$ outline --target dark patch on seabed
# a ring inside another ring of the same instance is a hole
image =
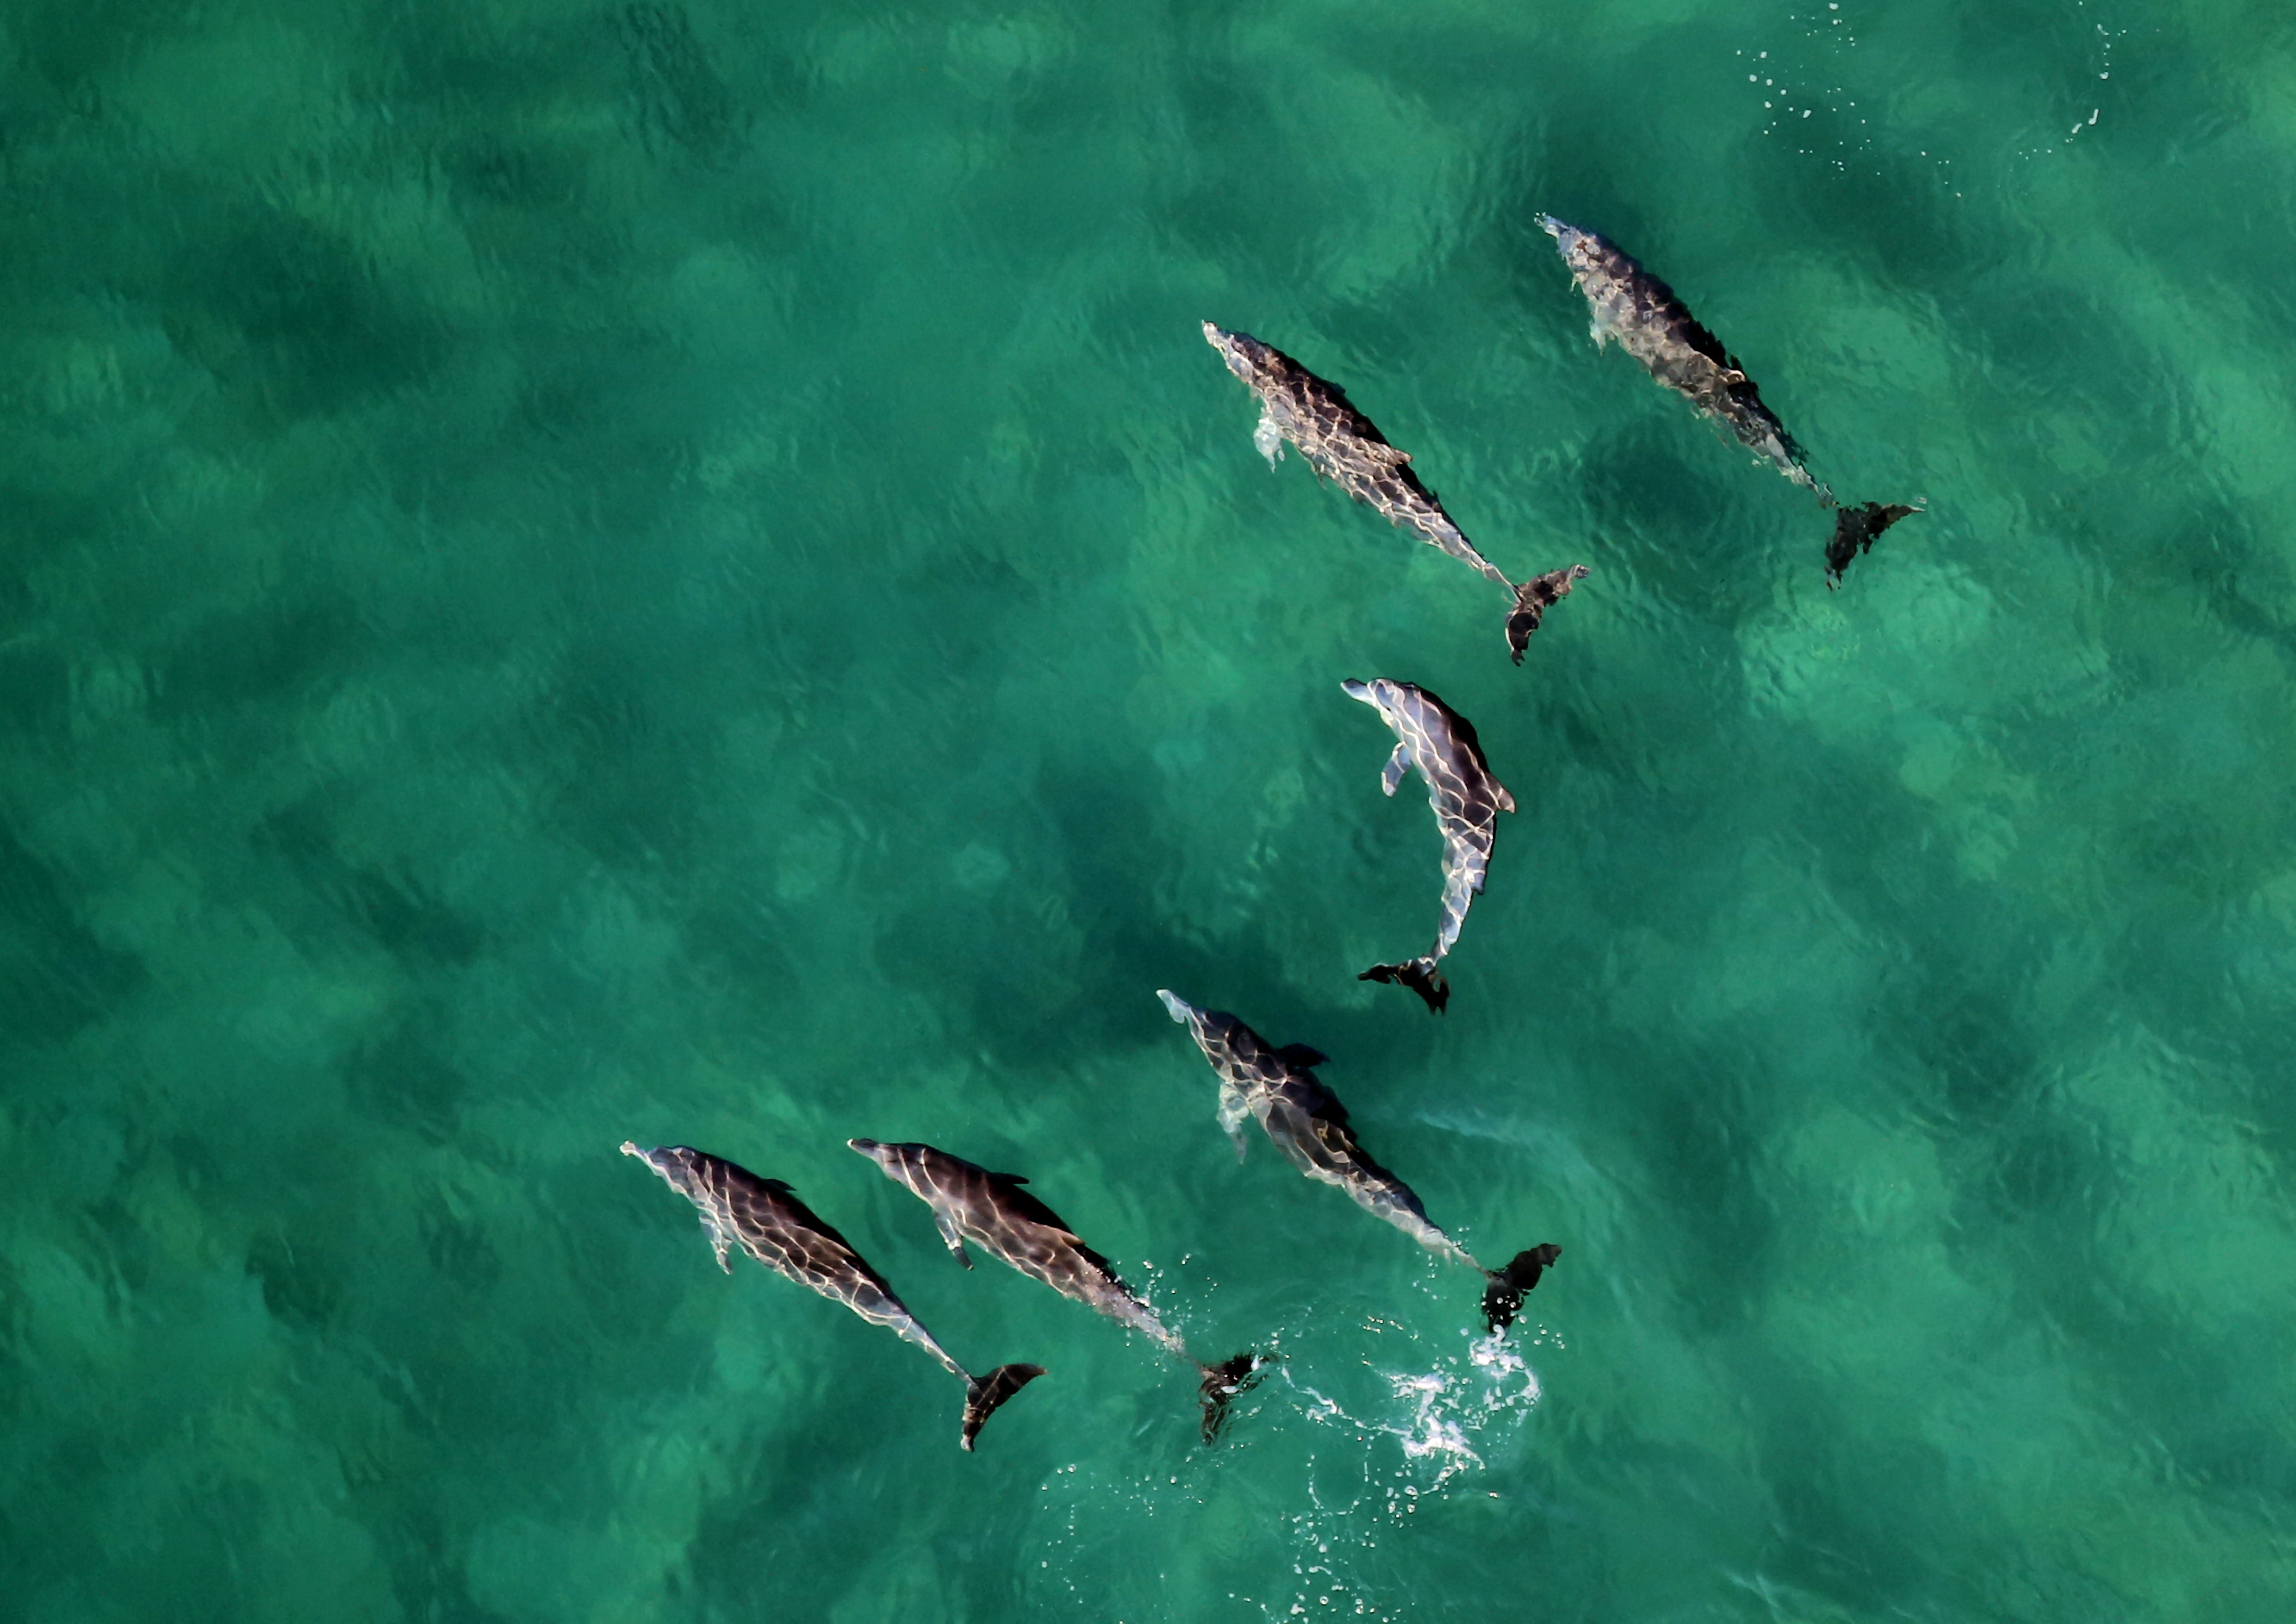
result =
[[[0,824],[0,1046],[59,1043],[112,1013],[147,981],[138,959],[107,946],[80,921],[72,889],[4,824]]]
[[[642,134],[650,147],[667,146],[703,165],[720,168],[734,163],[749,137],[755,113],[740,101],[713,63],[713,52],[695,26],[688,8],[641,3],[627,6],[617,18]],[[791,85],[785,73],[774,73],[768,81],[785,92]],[[781,66],[777,58],[767,58],[769,70]]]

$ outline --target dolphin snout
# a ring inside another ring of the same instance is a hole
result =
[[[856,1137],[848,1139],[847,1143],[849,1149],[865,1155],[873,1156],[882,1147],[881,1143],[871,1139]]]
[[[1174,1021],[1184,1024],[1190,1023],[1196,1013],[1192,1006],[1168,989],[1157,989],[1157,997],[1162,1001]]]

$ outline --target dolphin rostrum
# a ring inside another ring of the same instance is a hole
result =
[[[1148,1336],[1199,1373],[1203,1439],[1210,1443],[1218,1431],[1232,1398],[1250,1383],[1259,1362],[1249,1352],[1212,1366],[1196,1362],[1178,1336],[1116,1275],[1108,1259],[1085,1243],[1058,1215],[1021,1186],[1029,1181],[1018,1175],[993,1172],[924,1144],[887,1144],[855,1137],[848,1146],[876,1162],[885,1175],[925,1202],[950,1252],[968,1269],[972,1264],[964,1243],[971,1240],[1004,1262],[1123,1325]]]
[[[1662,385],[1685,397],[1700,412],[1720,422],[1748,448],[1832,506],[1831,494],[1808,473],[1800,447],[1759,398],[1758,388],[1713,333],[1698,322],[1669,286],[1604,237],[1541,214],[1538,223],[1554,240],[1578,289],[1587,297],[1592,310],[1592,336],[1598,348],[1613,338]]]
[[[800,1202],[784,1181],[760,1177],[736,1164],[684,1145],[645,1150],[626,1140],[619,1149],[639,1158],[698,1208],[721,1267],[731,1273],[729,1248],[736,1243],[758,1261],[920,1347],[967,1386],[960,1446],[968,1450],[991,1413],[1046,1369],[1032,1364],[1006,1364],[975,1378],[944,1350],[873,1268],[833,1229]]]
[[[1273,467],[1286,440],[1297,447],[1317,476],[1330,479],[1356,499],[1505,588],[1515,597],[1505,628],[1512,657],[1518,665],[1546,611],[1588,572],[1585,564],[1551,570],[1519,586],[1483,557],[1410,468],[1410,455],[1390,444],[1377,428],[1351,404],[1341,388],[1312,373],[1292,357],[1248,334],[1226,331],[1206,320],[1203,334],[1234,373],[1253,391],[1262,408],[1253,443]]]
[[[1410,684],[1380,678],[1366,682],[1349,678],[1341,685],[1348,695],[1374,708],[1399,740],[1383,768],[1382,791],[1395,795],[1407,768],[1415,767],[1425,783],[1444,843],[1442,922],[1431,952],[1401,963],[1376,964],[1357,978],[1403,984],[1420,995],[1433,1013],[1444,1012],[1450,991],[1438,963],[1456,943],[1472,899],[1483,890],[1498,812],[1516,810],[1512,794],[1491,774],[1472,726],[1431,693]]]
[[[1826,569],[1829,587],[1837,587],[1847,567],[1859,554],[1869,550],[1876,538],[1898,521],[1923,511],[1918,506],[1867,503],[1838,510],[1834,531],[1826,549]]]
[[[1157,992],[1175,1021],[1188,1027],[1219,1080],[1218,1120],[1234,1143],[1239,1161],[1246,1155],[1243,1120],[1254,1117],[1280,1152],[1308,1178],[1338,1187],[1359,1206],[1438,1254],[1466,1263],[1486,1276],[1483,1312],[1494,1335],[1512,1323],[1524,1293],[1535,1288],[1545,1268],[1556,1262],[1561,1248],[1550,1243],[1523,1251],[1500,1270],[1488,1270],[1427,1217],[1420,1199],[1406,1185],[1365,1152],[1350,1124],[1348,1111],[1313,1072],[1327,1057],[1305,1044],[1274,1048],[1233,1014],[1195,1008],[1167,989]]]

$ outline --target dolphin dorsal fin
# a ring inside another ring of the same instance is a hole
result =
[[[1007,1172],[988,1172],[985,1175],[991,1183],[1015,1185],[1024,1185],[1029,1182],[1028,1178],[1017,1174]]]
[[[1275,1051],[1278,1057],[1293,1066],[1305,1069],[1328,1062],[1330,1056],[1302,1042],[1284,1046]]]

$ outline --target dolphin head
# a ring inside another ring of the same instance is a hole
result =
[[[1157,989],[1157,996],[1162,1002],[1175,1022],[1188,1025],[1200,1024],[1201,1013],[1167,989]]]
[[[848,1141],[848,1147],[874,1161],[887,1177],[922,1196],[924,1190],[921,1183],[923,1174],[922,1159],[917,1153],[926,1147],[907,1144],[886,1144],[865,1138],[854,1138]]]
[[[1551,216],[1538,216],[1538,225],[1555,242],[1558,251],[1576,280],[1580,280],[1608,255],[1614,255],[1619,251],[1597,234],[1571,226]]]
[[[1201,324],[1206,340],[1220,355],[1233,373],[1249,385],[1257,388],[1266,369],[1267,347],[1250,335],[1222,329],[1208,319]]]
[[[1392,726],[1395,710],[1395,701],[1398,692],[1398,685],[1390,679],[1377,678],[1367,682],[1358,679],[1345,679],[1341,685],[1343,691],[1351,698],[1373,707]]]
[[[675,1189],[689,1195],[700,1186],[697,1161],[700,1153],[690,1147],[676,1145],[645,1149],[626,1140],[619,1147],[623,1153],[639,1158]]]
[[[1570,260],[1585,246],[1591,245],[1599,241],[1594,234],[1568,224],[1550,215],[1537,216],[1537,222],[1544,232],[1555,241],[1559,250],[1566,260]]]

